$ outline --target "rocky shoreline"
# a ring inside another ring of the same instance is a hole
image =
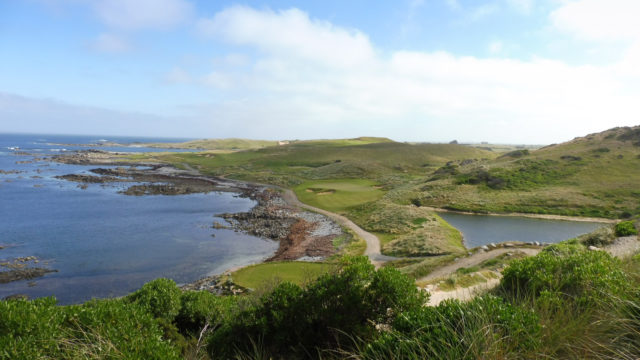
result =
[[[35,266],[41,261],[34,256],[29,256],[23,257],[16,258],[11,261],[0,262],[0,268],[7,270],[0,270],[0,284],[22,280],[31,280],[43,276],[48,273],[58,272],[58,270]],[[1,250],[4,247],[0,247]]]
[[[67,164],[117,166],[116,168],[98,168],[90,170],[91,174],[71,174],[60,176],[58,178],[79,183],[79,187],[86,188],[88,184],[123,183],[134,183],[121,192],[126,195],[138,196],[143,195],[176,195],[216,191],[235,192],[238,196],[253,199],[257,203],[249,212],[216,214],[225,220],[227,224],[213,223],[212,228],[228,228],[255,236],[279,241],[279,247],[275,254],[264,261],[298,260],[307,261],[319,261],[331,256],[338,251],[333,243],[334,238],[345,235],[342,228],[326,216],[302,210],[286,203],[280,191],[268,186],[204,176],[195,171],[181,170],[162,164],[134,164],[122,163],[118,158],[119,154],[97,150],[85,150],[71,153],[52,156],[49,160]],[[247,290],[232,283],[226,275],[213,275],[182,286],[186,290],[205,290],[219,294],[241,294]]]

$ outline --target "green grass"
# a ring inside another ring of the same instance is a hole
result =
[[[220,150],[238,150],[257,149],[272,146],[277,146],[279,141],[242,139],[234,138],[229,138],[227,139],[210,139],[194,140],[181,143],[160,143],[142,144],[151,147],[173,148],[184,149]]]
[[[386,193],[378,188],[376,183],[370,180],[356,179],[340,179],[338,180],[327,180],[307,181],[295,187],[294,190],[299,200],[307,204],[334,212],[342,213],[349,208],[380,199]]]
[[[610,218],[626,218],[640,214],[640,195],[637,190],[637,184],[640,177],[640,147],[635,136],[640,131],[640,127],[612,129],[601,133],[588,135],[565,143],[544,147],[517,158],[505,156],[493,160],[481,161],[457,167],[455,173],[426,176],[414,186],[414,190],[405,194],[405,201],[413,200],[423,205],[478,212],[516,212]]]
[[[256,289],[264,286],[268,286],[276,282],[282,282],[287,281],[299,285],[305,284],[313,280],[322,274],[334,269],[335,265],[324,263],[298,262],[269,262],[246,267],[232,273],[231,277],[234,283],[247,288]]]

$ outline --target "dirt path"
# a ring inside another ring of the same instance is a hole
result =
[[[418,282],[432,280],[449,276],[454,273],[461,267],[469,267],[477,265],[484,261],[498,256],[507,252],[520,251],[530,256],[536,255],[542,249],[522,248],[516,248],[504,248],[482,253],[477,253],[471,256],[461,259],[456,262],[442,267],[435,270],[427,276],[417,280]],[[488,279],[487,282],[465,288],[459,288],[451,291],[429,290],[430,293],[429,306],[435,306],[444,300],[449,299],[457,299],[463,301],[470,300],[478,294],[491,289],[500,283],[501,274],[497,272],[498,278],[494,279]],[[613,256],[620,258],[628,257],[640,251],[640,242],[637,236],[620,237],[612,244],[597,251],[607,251]]]
[[[515,247],[510,248],[500,248],[485,252],[478,252],[470,256],[462,258],[455,262],[436,269],[428,275],[417,280],[417,282],[421,282],[428,281],[439,278],[446,277],[456,272],[460,268],[465,268],[474,266],[503,254],[511,252],[512,253],[517,251],[522,252],[529,256],[537,255],[542,249]]]
[[[638,236],[633,236],[621,237],[616,239],[612,244],[608,246],[604,249],[608,252],[613,256],[620,258],[624,258],[635,254],[640,251],[640,241],[638,241]]]
[[[341,225],[353,231],[358,236],[365,240],[367,246],[364,255],[368,256],[373,264],[377,267],[380,267],[384,262],[395,259],[395,258],[387,256],[381,254],[380,241],[376,236],[364,230],[347,218],[341,215],[337,214],[300,202],[294,192],[288,189],[283,189],[283,198],[287,204],[300,207],[309,210],[322,214],[332,219]]]
[[[500,277],[495,279],[488,279],[487,282],[464,288],[459,288],[449,291],[438,291],[440,290],[430,291],[430,296],[428,306],[437,306],[441,302],[448,299],[457,299],[463,301],[471,300],[477,295],[487,291],[497,286],[500,282]]]

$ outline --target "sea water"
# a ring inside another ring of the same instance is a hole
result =
[[[77,183],[56,179],[57,175],[87,173],[98,166],[67,165],[48,161],[36,161],[42,156],[89,148],[69,144],[86,144],[104,140],[121,143],[146,142],[176,142],[184,139],[163,139],[37,135],[14,135],[0,134],[0,170],[17,173],[0,174],[0,247],[0,262],[11,261],[17,257],[36,256],[39,260],[38,266],[59,270],[36,279],[0,284],[0,298],[13,294],[26,294],[31,297],[54,296],[63,304],[76,303],[95,298],[122,296],[138,288],[146,282],[159,277],[171,278],[179,283],[191,282],[208,275],[219,273],[229,268],[260,261],[274,253],[278,246],[276,242],[223,229],[211,228],[214,221],[225,222],[214,214],[248,211],[256,202],[230,193],[213,192],[209,194],[129,196],[119,193],[132,184],[90,184],[84,190]],[[169,151],[184,151],[138,147],[96,147],[100,150],[138,152]]]

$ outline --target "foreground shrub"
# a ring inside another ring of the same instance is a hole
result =
[[[587,246],[593,246],[600,247],[604,246],[609,245],[614,241],[616,237],[612,226],[604,226],[590,233],[582,235],[577,238],[579,242]]]
[[[44,358],[61,359],[112,358],[143,359],[179,359],[178,350],[166,341],[162,340],[162,332],[154,318],[141,307],[121,300],[94,300],[81,305],[57,306],[55,298],[44,298],[31,301],[21,300],[0,301],[0,359],[40,359]]]
[[[540,326],[536,315],[532,311],[506,303],[503,299],[493,296],[483,296],[466,303],[455,300],[448,300],[435,307],[423,307],[398,315],[393,324],[392,330],[385,333],[373,342],[360,346],[358,356],[367,359],[421,359],[425,358],[454,359],[503,358],[510,354],[522,354],[533,351],[539,347]]]
[[[256,355],[256,344],[260,345],[260,352],[277,358],[309,357],[319,349],[333,349],[350,344],[352,338],[370,339],[376,332],[374,325],[389,322],[397,313],[421,308],[427,297],[418,291],[412,280],[393,269],[387,268],[376,271],[366,257],[350,257],[345,259],[337,271],[323,275],[305,289],[290,283],[282,283],[272,291],[262,296],[258,304],[241,312],[222,327],[213,332],[209,340],[208,350],[213,358],[227,358],[239,353]]]
[[[164,319],[168,321],[172,321],[178,313],[181,305],[180,301],[181,291],[173,280],[164,278],[160,278],[149,282],[142,286],[142,288],[131,294],[126,297],[127,300],[137,304],[149,311],[154,317]]]
[[[182,294],[180,298],[181,306],[179,312],[175,318],[175,324],[180,332],[184,335],[197,337],[206,325],[212,329],[222,324],[232,311],[236,303],[235,297],[227,296],[217,296],[205,291],[187,291]]]
[[[580,245],[564,244],[559,244],[547,248],[536,256],[514,261],[504,270],[500,288],[503,294],[508,298],[519,300],[529,298],[549,306],[561,307],[569,301],[579,306],[591,305],[596,306],[603,295],[624,296],[630,286],[629,280],[623,272],[620,261],[603,251],[589,251]]]
[[[622,221],[615,225],[615,232],[616,236],[620,237],[624,236],[637,235],[638,231],[635,227],[633,222],[631,221]]]

